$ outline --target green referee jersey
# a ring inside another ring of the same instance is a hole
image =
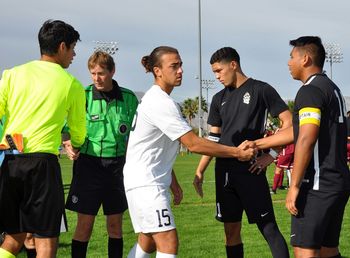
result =
[[[85,95],[83,87],[80,82],[58,64],[44,61],[33,61],[4,71],[0,83],[0,118],[6,115],[6,120],[4,126],[4,134],[22,133],[24,140],[24,153],[34,153],[36,152],[58,154],[58,149],[61,142],[61,131],[66,118],[70,130],[71,140],[73,147],[80,147],[83,143],[86,135],[85,118]],[[1,143],[5,142],[3,136]]]
[[[87,114],[86,118],[87,134],[85,142],[81,148],[80,152],[95,157],[110,158],[115,157],[124,156],[126,152],[126,146],[133,119],[135,113],[138,105],[138,100],[134,93],[130,90],[119,86],[117,82],[113,80],[113,90],[107,93],[99,91],[92,85],[86,87]]]

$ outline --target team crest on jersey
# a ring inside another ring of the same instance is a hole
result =
[[[78,201],[78,197],[74,195],[72,197],[72,203],[76,204]]]
[[[251,97],[249,93],[247,92],[246,92],[243,97],[243,103],[248,104],[250,103],[250,99]]]

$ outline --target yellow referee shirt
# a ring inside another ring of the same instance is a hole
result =
[[[45,61],[32,61],[30,62],[4,71],[0,82],[0,120],[5,114],[6,118],[3,135],[17,133],[22,133],[24,140],[24,153],[47,153],[58,154],[58,149],[61,142],[61,131],[66,119],[70,130],[71,140],[73,147],[80,147],[84,142],[86,133],[85,122],[85,93],[83,87],[80,82],[58,64]],[[3,136],[1,143],[5,142]]]

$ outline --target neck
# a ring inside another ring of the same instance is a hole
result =
[[[322,69],[318,67],[308,67],[310,68],[306,69],[301,78],[301,80],[304,84],[312,75],[319,73],[322,73]]]
[[[61,65],[59,61],[56,56],[49,56],[44,54],[44,55],[41,56],[40,61],[44,61],[53,63]]]
[[[154,84],[158,85],[159,87],[169,95],[170,95],[174,88],[174,86],[171,86],[163,83],[156,80],[155,80]]]
[[[113,82],[111,79],[110,84],[108,84],[108,87],[107,85],[103,91],[106,92],[108,92],[112,91],[113,87]]]
[[[238,88],[244,84],[249,78],[242,73],[238,73],[236,78],[237,78],[235,83],[235,87]]]

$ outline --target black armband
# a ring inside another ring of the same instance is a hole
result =
[[[219,142],[221,135],[221,134],[214,133],[210,132],[207,138],[209,140],[215,142]]]

